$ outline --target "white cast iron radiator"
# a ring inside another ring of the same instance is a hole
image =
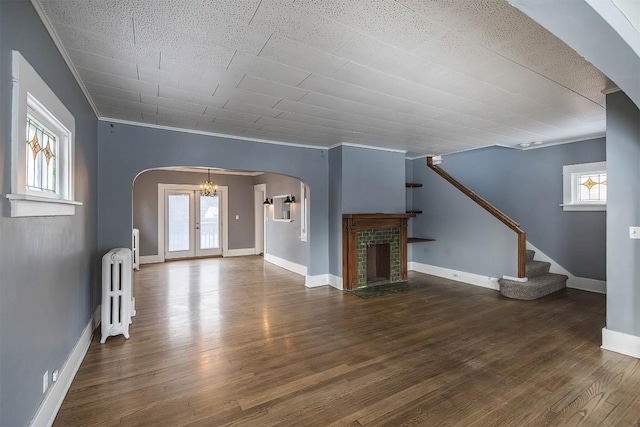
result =
[[[135,303],[132,292],[132,251],[127,248],[114,248],[102,257],[102,295],[101,318],[101,343],[105,342],[108,337],[123,334],[125,338],[129,339],[129,326],[131,322],[131,317],[135,315]]]
[[[139,256],[139,229],[135,228],[133,228],[132,235],[132,243],[133,269],[137,271],[140,269]]]

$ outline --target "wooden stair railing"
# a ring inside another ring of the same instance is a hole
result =
[[[427,166],[479,205],[512,230],[518,234],[518,266],[517,270],[518,278],[525,278],[526,254],[526,234],[519,224],[483,198],[456,179],[439,166],[433,163],[433,157],[427,157]]]

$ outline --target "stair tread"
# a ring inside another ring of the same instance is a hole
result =
[[[567,280],[568,276],[560,274],[551,273],[547,273],[542,275],[529,278],[527,282],[523,283],[530,286],[534,286],[545,285],[553,282]]]
[[[540,275],[530,278],[525,282],[521,282],[505,279],[499,279],[500,289],[500,293],[504,296],[515,299],[526,300],[531,300],[539,298],[566,288],[566,283],[568,276],[560,274],[550,273]]]
[[[560,274],[552,273],[547,273],[542,275],[529,278],[526,282],[522,282],[506,279],[499,279],[499,283],[503,283],[516,284],[529,287],[538,286],[542,286],[560,281],[567,280],[568,276]]]
[[[529,260],[526,262],[526,266],[540,266],[545,265],[543,266],[550,265],[548,266],[552,265],[548,262],[535,260]]]
[[[550,266],[552,265],[548,262],[531,260],[527,261],[525,269],[525,276],[530,279],[536,277],[549,273]]]

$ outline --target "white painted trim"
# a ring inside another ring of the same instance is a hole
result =
[[[140,264],[149,264],[160,263],[164,262],[164,258],[160,255],[150,255],[146,256],[140,256]]]
[[[307,276],[307,267],[272,255],[265,253],[264,258],[265,261],[283,268],[303,276]]]
[[[619,87],[615,86],[612,87],[607,89],[604,89],[600,92],[605,95],[606,95],[614,93],[621,91],[621,90]]]
[[[100,326],[101,322],[101,305],[98,305],[94,311],[92,321],[92,331],[94,331]]]
[[[549,262],[551,264],[550,273],[561,274],[568,276],[567,287],[570,288],[606,294],[606,281],[580,277],[574,275],[556,262],[528,241],[527,240],[526,245],[527,249],[535,251],[535,259],[539,261]]]
[[[570,276],[567,282],[567,287],[575,289],[593,292],[603,294],[607,294],[607,286],[606,281],[599,280],[574,276]]]
[[[153,170],[169,171],[178,172],[183,172],[196,173],[216,175],[225,175],[248,176],[256,176],[263,175],[265,172],[255,172],[239,171],[219,168],[209,167],[162,167],[158,168],[150,169],[144,171]]]
[[[60,370],[58,379],[50,388],[29,425],[38,427],[43,426],[48,427],[52,425],[73,380],[84,358],[92,340],[94,319],[90,319],[84,329],[66,361]]]
[[[158,183],[158,209],[157,213],[158,217],[157,232],[157,248],[158,256],[157,254],[152,262],[165,262],[165,190],[176,190],[199,191],[200,187],[194,184],[168,184]],[[222,242],[221,255],[225,257],[228,250],[228,186],[217,186],[218,191],[222,194]],[[140,257],[141,263],[143,263],[143,257]]]
[[[243,248],[239,249],[228,249],[223,255],[223,257],[231,257],[244,256],[255,255],[255,248]]]
[[[559,206],[563,208],[563,211],[606,211],[607,209],[606,204],[560,204]]]
[[[323,286],[327,285],[335,288],[339,290],[343,290],[343,282],[342,277],[337,276],[332,274],[321,274],[311,276],[307,275],[305,279],[305,286],[309,288]]]
[[[509,146],[501,144],[497,144],[498,146],[502,146],[507,148],[518,149],[522,151],[526,151],[533,150],[550,147],[577,142],[587,141],[606,137],[606,133],[597,133],[592,135],[580,136],[580,137],[564,139],[559,141],[544,141],[543,144],[528,146],[530,147],[523,148],[516,146]]]
[[[329,274],[329,285],[337,289],[342,290],[343,290],[343,279],[342,277],[331,274]]]
[[[321,275],[317,275],[309,276],[311,275],[306,275],[305,280],[305,286],[309,288],[318,287],[328,285],[330,284],[329,274],[319,274]]]
[[[307,144],[291,143],[287,142],[247,137],[203,131],[167,126],[136,122],[108,117],[99,117],[98,119],[102,121],[144,127],[178,132],[225,138],[229,139],[263,143],[301,148],[321,150],[327,150],[327,147]]]
[[[81,202],[71,200],[57,199],[21,194],[6,194],[6,198],[10,201],[11,207],[11,217],[57,216],[66,216],[75,215],[75,210],[76,206],[82,206]]]
[[[588,203],[580,202],[576,194],[577,190],[577,177],[581,174],[587,173],[606,172],[607,166],[607,161],[594,162],[577,164],[563,165],[563,200],[561,206],[564,211],[606,211],[606,202]]]
[[[327,147],[322,147],[329,150],[343,146],[361,148],[382,151],[393,152],[406,154],[408,150],[395,149],[383,147],[352,143],[341,142]]]
[[[640,337],[604,328],[602,330],[602,349],[612,351],[637,358],[640,358]]]
[[[97,118],[101,118],[97,108],[89,94],[89,92],[83,82],[70,57],[48,17],[40,4],[39,0],[31,0],[31,2],[47,31],[51,37],[55,45],[75,79]]]
[[[435,266],[412,261],[408,263],[408,270],[419,272],[466,283],[468,284],[496,290],[499,290],[498,279],[492,277],[479,275],[471,273]]]

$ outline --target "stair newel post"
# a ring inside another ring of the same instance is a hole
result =
[[[526,232],[522,231],[518,233],[518,278],[524,278],[526,273]]]

